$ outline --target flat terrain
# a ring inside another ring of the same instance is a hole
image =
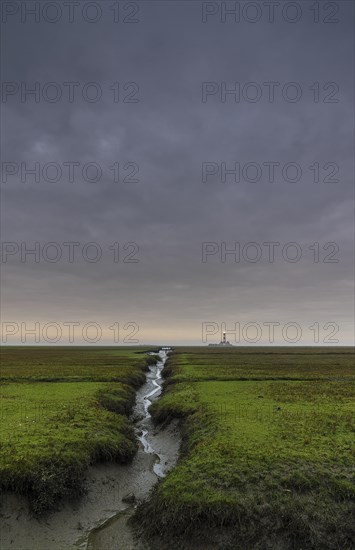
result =
[[[146,355],[147,350],[140,348],[103,348],[3,347],[1,357],[1,415],[0,482],[1,488],[28,495],[34,512],[41,513],[50,509],[63,497],[76,497],[82,493],[82,477],[89,465],[104,460],[109,460],[125,463],[133,458],[137,445],[132,424],[127,417],[135,401],[135,391],[144,381],[148,362],[155,359]]]
[[[351,477],[354,451],[354,354],[351,348],[236,348],[232,349],[176,348],[167,364],[164,396],[152,405],[151,411],[157,423],[176,417],[183,418],[183,452],[178,465],[154,490],[151,500],[139,508],[135,522],[145,526],[145,533],[154,540],[162,537],[171,548],[276,549],[352,549],[352,502],[355,492]]]

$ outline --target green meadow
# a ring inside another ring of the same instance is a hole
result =
[[[354,354],[351,348],[242,348],[236,349],[176,348],[166,364],[164,395],[149,408],[157,424],[173,418],[182,418],[183,447],[178,466],[154,489],[151,499],[138,509],[134,523],[144,527],[144,533],[163,548],[215,548],[249,550],[260,549],[353,549],[354,535],[352,517],[355,492],[352,476],[354,456]]]
[[[176,348],[170,355],[164,371],[164,389],[162,397],[153,403],[150,410],[156,423],[163,424],[180,417],[183,441],[179,464],[155,487],[149,500],[138,507],[133,521],[156,548],[247,550],[329,549],[350,550],[354,536],[352,521],[354,490],[352,466],[354,462],[354,354],[351,348]],[[156,359],[147,355],[148,348],[82,347],[3,347],[1,361],[1,417],[0,484],[2,489],[28,495],[34,514],[41,514],[56,507],[62,498],[78,498],[84,492],[83,478],[89,465],[104,460],[125,463],[132,459],[137,449],[133,426],[128,417],[134,403],[136,390],[144,381],[148,364]]]
[[[10,490],[28,496],[33,510],[37,514],[50,510],[64,497],[77,498],[84,490],[83,477],[89,465],[99,461],[107,460],[124,463],[132,459],[137,449],[133,426],[127,417],[135,401],[135,391],[144,381],[148,363],[155,362],[154,357],[145,355],[146,350],[135,348],[85,348],[3,347],[1,354],[1,435],[0,458],[0,485],[3,490]]]

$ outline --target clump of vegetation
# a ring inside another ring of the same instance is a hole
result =
[[[154,365],[159,361],[161,360],[160,355],[156,353],[151,353],[146,359],[146,364],[149,365]]]
[[[152,404],[150,411],[157,423],[174,417],[182,418],[183,448],[179,464],[154,489],[150,500],[139,507],[133,521],[152,540],[163,549],[171,543],[182,549],[203,548],[244,549],[351,549],[354,536],[352,517],[355,489],[352,478],[354,420],[353,415],[354,388],[349,381],[349,363],[353,360],[347,349],[327,359],[324,350],[307,353],[293,349],[287,361],[289,372],[285,368],[285,352],[276,351],[268,371],[259,350],[254,355],[240,350],[219,350],[213,353],[195,349],[191,351],[177,350],[172,354],[163,397]],[[263,370],[266,379],[256,380],[250,365],[263,364],[257,371],[257,378]],[[299,373],[296,367],[298,354],[300,365]]]
[[[1,391],[2,411],[0,458],[0,485],[3,490],[8,490],[27,495],[34,513],[39,514],[51,509],[64,497],[77,498],[84,490],[83,478],[89,465],[104,460],[126,463],[132,459],[137,449],[133,425],[127,418],[135,401],[135,390],[145,379],[145,371],[155,358],[151,356],[137,358],[133,350],[118,350],[113,349],[85,350],[81,353],[75,348],[70,350],[38,348],[27,349],[15,348],[2,350],[5,369],[2,369],[3,385]],[[63,352],[63,366],[60,358]],[[96,361],[99,368],[94,369]],[[64,381],[66,374],[69,381]]]

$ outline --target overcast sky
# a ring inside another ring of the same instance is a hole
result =
[[[61,1],[39,12],[37,21],[23,10],[34,2],[4,2],[2,64],[2,221],[3,323],[23,323],[29,328],[39,322],[40,343],[48,343],[42,332],[46,323],[56,323],[63,329],[59,344],[68,344],[68,322],[76,322],[75,343],[83,341],[83,326],[90,321],[103,328],[99,343],[113,343],[112,323],[120,323],[120,344],[133,332],[140,343],[207,343],[219,341],[223,322],[230,329],[241,323],[241,344],[269,342],[268,322],[281,324],[275,328],[275,343],[313,343],[319,322],[319,344],[333,336],[342,345],[352,343],[353,309],[354,118],[353,59],[354,31],[353,2],[319,3],[319,15],[313,2],[295,2],[286,12],[276,5],[273,23],[264,3],[240,3],[241,21],[222,13],[222,2],[152,1],[119,4],[119,23],[112,2],[80,3],[72,18]],[[19,342],[24,328],[6,325],[7,343]],[[240,247],[240,259],[223,251]],[[226,171],[239,166],[240,181]],[[240,97],[222,92],[240,87]],[[40,181],[24,170],[36,167]],[[272,263],[268,242],[276,242]],[[213,334],[202,338],[204,322]],[[38,257],[23,253],[37,246]],[[274,164],[274,181],[270,181],[270,161]],[[25,92],[37,86],[36,96]],[[303,329],[297,341],[297,324]],[[55,14],[55,5],[63,7]],[[34,343],[30,335],[24,341]]]

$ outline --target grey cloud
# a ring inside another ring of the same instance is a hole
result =
[[[4,137],[2,160],[17,162],[98,162],[104,169],[103,179],[94,185],[78,181],[23,183],[16,178],[2,184],[3,206],[3,241],[99,242],[105,251],[114,241],[139,243],[139,264],[114,264],[108,252],[98,264],[58,262],[22,263],[15,257],[2,266],[5,284],[3,294],[5,316],[12,319],[95,318],[135,317],[142,325],[179,331],[179,341],[188,341],[192,330],[194,342],[199,343],[202,320],[254,319],[331,320],[345,324],[342,343],[349,343],[349,324],[352,320],[353,238],[353,44],[352,5],[339,1],[341,22],[333,25],[311,23],[309,17],[293,25],[285,22],[231,25],[215,21],[205,25],[200,20],[201,2],[141,2],[141,24],[117,25],[110,21],[90,25],[77,21],[73,24],[10,24],[5,29],[3,81],[99,82],[104,93],[101,102],[89,104],[78,97],[73,103],[21,102],[15,97],[2,104]],[[273,160],[283,163],[294,161],[303,167],[304,180],[293,184],[282,181],[239,184],[201,181],[202,162],[262,162]],[[299,262],[221,263],[217,258],[201,263],[201,242],[218,242],[299,242],[306,254]],[[301,82],[303,99],[295,105],[284,101],[249,103],[221,103],[217,96],[202,104],[200,83],[205,82]],[[336,162],[340,168],[339,184],[312,183],[309,167],[316,159],[319,163]],[[313,243],[338,242],[340,259],[338,264],[313,263],[308,247]],[[123,164],[132,160],[139,165],[139,183],[113,184],[110,167],[117,159]],[[114,103],[109,87],[114,81],[139,83],[139,103]],[[340,84],[339,103],[313,103],[310,87],[315,82]]]

